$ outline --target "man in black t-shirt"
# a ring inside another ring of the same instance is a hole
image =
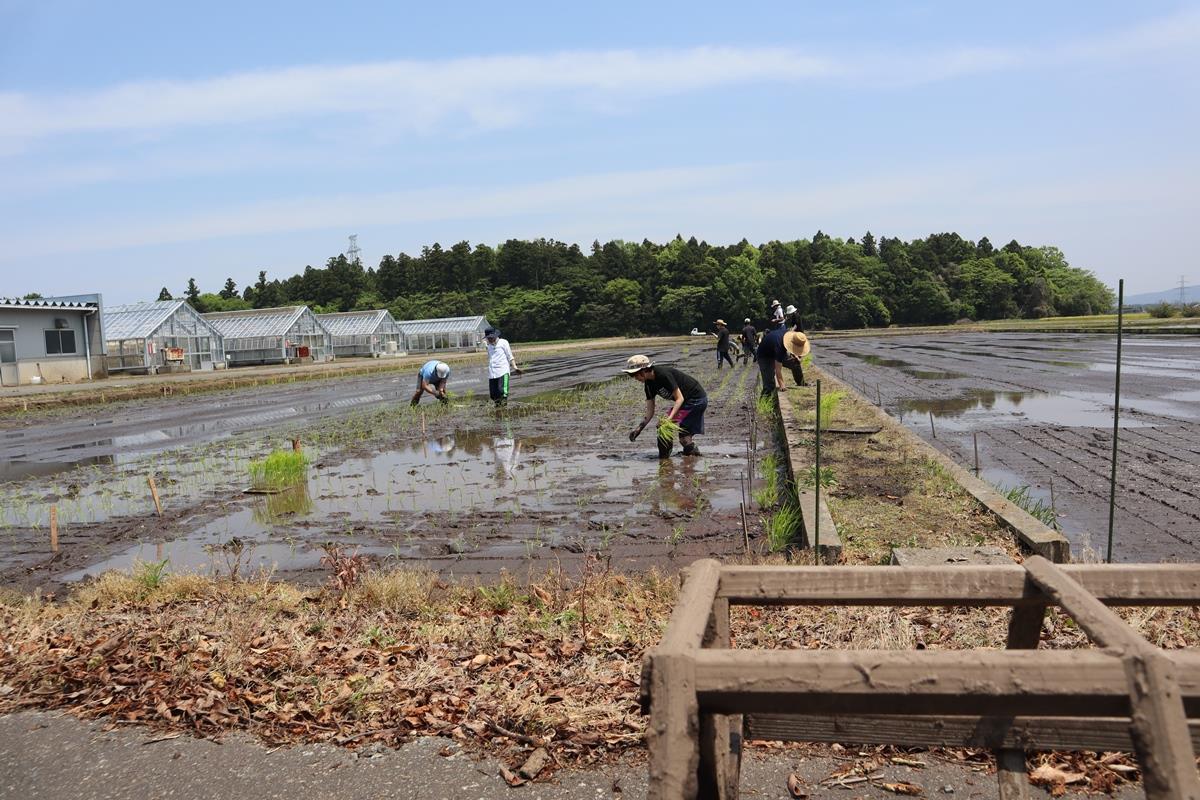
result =
[[[743,356],[748,358],[753,361],[757,362],[757,332],[750,319],[746,318],[744,321],[744,326],[741,333],[741,337],[743,349]]]
[[[665,418],[678,426],[680,442],[684,456],[700,454],[694,443],[693,437],[704,432],[704,413],[707,407],[707,396],[704,389],[695,378],[675,368],[667,366],[656,366],[646,355],[636,355],[629,358],[623,371],[643,384],[646,398],[646,408],[644,416],[639,425],[629,433],[629,441],[634,441],[654,417],[656,396],[672,401],[672,408]],[[658,445],[660,458],[669,457],[674,446],[674,431],[659,425]]]
[[[715,321],[717,340],[717,369],[721,368],[723,360],[729,364],[732,369],[734,365],[729,354],[730,344],[730,333],[724,320],[719,319]]]

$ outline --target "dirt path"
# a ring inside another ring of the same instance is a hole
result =
[[[964,334],[818,340],[815,350],[820,364],[843,378],[965,466],[973,464],[973,434],[978,436],[982,477],[1000,486],[1030,486],[1034,497],[1056,506],[1060,523],[1078,555],[1103,554],[1106,548],[1115,348],[1113,337],[1035,334]],[[1121,561],[1196,560],[1200,555],[1200,358],[1200,341],[1192,337],[1128,337],[1123,358],[1122,417],[1113,559]]]

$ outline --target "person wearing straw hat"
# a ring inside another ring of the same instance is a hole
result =
[[[729,353],[730,345],[730,333],[724,319],[715,320],[717,341],[717,368],[720,369],[723,361],[727,362],[732,369],[734,365]]]
[[[794,329],[785,333],[782,342],[788,356],[782,365],[789,367],[797,386],[806,386],[803,374],[802,359],[810,353],[810,344],[807,336],[799,327],[798,322]]]
[[[656,366],[646,355],[634,355],[628,359],[622,371],[643,384],[646,398],[645,414],[638,426],[628,434],[631,442],[637,438],[654,417],[656,396],[672,401],[672,407],[664,419],[677,426],[683,455],[688,456],[700,455],[694,441],[694,436],[704,433],[704,414],[707,407],[707,396],[705,390],[695,378],[673,367],[662,365]],[[674,429],[660,425],[657,438],[659,458],[669,458],[674,445]]]

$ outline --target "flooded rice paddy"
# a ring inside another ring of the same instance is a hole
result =
[[[816,362],[850,383],[931,443],[971,468],[977,438],[981,477],[1003,488],[1029,485],[1032,496],[1056,507],[1059,523],[1079,556],[1104,555],[1107,545],[1109,481],[1114,403],[1115,336],[1059,334],[963,334],[935,336],[889,336],[815,340]],[[1114,538],[1114,561],[1196,560],[1200,555],[1200,339],[1188,336],[1138,336],[1125,339],[1122,363],[1121,426]]]
[[[641,416],[644,399],[640,385],[615,373],[626,355],[617,350],[543,359],[514,381],[511,406],[497,413],[487,401],[483,367],[457,368],[449,386],[456,396],[449,410],[428,402],[410,410],[413,377],[406,372],[261,388],[220,395],[133,401],[122,406],[72,409],[72,413],[4,419],[0,426],[0,455],[8,472],[0,476],[0,576],[9,585],[52,587],[144,563],[166,562],[170,570],[243,575],[263,569],[302,580],[323,578],[320,560],[329,544],[386,563],[419,563],[461,577],[575,564],[591,553],[626,569],[742,550],[740,491],[757,371],[752,368],[715,371],[710,347],[686,346],[653,357],[679,364],[702,380],[711,397],[701,457],[658,460],[650,433],[631,444],[624,434]],[[290,447],[292,436],[300,439],[310,462],[304,482],[278,494],[249,494],[249,463],[274,449]],[[62,549],[48,552],[49,507],[57,508]],[[148,487],[152,476],[165,508],[158,517]]]

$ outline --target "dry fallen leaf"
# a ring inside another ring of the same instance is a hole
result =
[[[918,785],[906,782],[897,782],[893,783],[887,782],[882,782],[877,785],[886,790],[897,794],[915,796],[923,794],[923,788]]]
[[[500,770],[500,775],[510,787],[518,787],[528,782],[525,779],[515,774],[502,764]]]
[[[787,783],[787,787],[791,797],[799,799],[808,798],[809,794],[802,779],[796,773],[792,773],[788,775]]]

